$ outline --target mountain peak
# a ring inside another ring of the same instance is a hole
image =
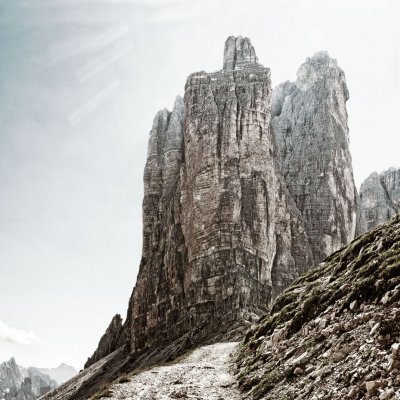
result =
[[[223,70],[234,70],[238,64],[245,62],[256,63],[258,62],[254,47],[253,47],[249,38],[240,36],[229,36],[225,42],[224,53],[224,57]]]

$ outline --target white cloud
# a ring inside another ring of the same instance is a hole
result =
[[[0,340],[4,340],[15,344],[22,345],[28,345],[36,343],[41,343],[35,333],[31,330],[27,331],[23,329],[19,329],[11,327],[6,323],[0,320]]]

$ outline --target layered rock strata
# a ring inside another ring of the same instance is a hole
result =
[[[130,302],[128,314],[128,327],[130,351],[134,353],[168,344],[190,332],[188,340],[194,343],[209,339],[218,334],[223,325],[225,332],[236,323],[240,324],[257,316],[270,307],[274,297],[313,262],[301,216],[290,197],[280,176],[275,145],[270,128],[271,86],[269,69],[258,64],[253,47],[248,39],[230,37],[226,42],[224,56],[224,69],[215,73],[200,72],[191,75],[186,82],[184,104],[178,99],[171,114],[164,110],[157,115],[150,137],[148,158],[145,171],[145,195],[143,205],[144,237],[143,256],[136,286]]]
[[[400,213],[400,169],[391,168],[379,174],[374,171],[362,184],[360,190],[360,195],[363,209],[368,229],[371,229],[380,224],[385,222],[395,215]]]
[[[358,234],[366,229],[353,177],[351,157],[349,149],[349,135],[346,105],[349,96],[344,73],[335,60],[325,52],[319,52],[302,64],[297,73],[297,80],[293,82],[286,82],[275,88],[272,104],[272,125],[279,149],[283,175],[288,189],[303,216],[306,229],[311,241],[314,258],[319,262],[326,258],[329,254],[347,244]]]
[[[347,89],[336,63],[324,55],[315,56],[320,74],[314,80],[301,73],[296,84],[287,83],[277,88],[272,102],[270,71],[259,63],[249,39],[229,37],[225,44],[223,69],[214,73],[199,72],[190,75],[186,83],[184,99],[177,97],[172,113],[165,109],[156,114],[150,136],[144,179],[143,222],[143,250],[137,282],[132,294],[125,323],[112,324],[84,372],[45,398],[50,399],[83,399],[123,372],[171,359],[189,348],[218,340],[231,340],[239,337],[267,311],[284,288],[326,254],[350,241],[356,232],[357,197],[353,181],[348,143],[347,116],[345,106]],[[116,349],[119,339],[112,337],[114,332],[125,338],[125,345]]]

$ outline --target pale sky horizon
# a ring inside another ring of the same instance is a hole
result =
[[[149,132],[156,112],[165,107],[171,109],[176,95],[183,95],[186,76],[195,71],[214,71],[221,68],[224,42],[230,34],[250,37],[260,63],[271,68],[273,87],[286,80],[295,80],[297,70],[306,58],[321,50],[327,50],[345,72],[350,98],[347,104],[354,175],[357,186],[372,172],[400,166],[400,26],[397,20],[400,13],[400,3],[396,0],[278,0],[84,0],[0,0],[0,33],[2,54],[0,66],[0,363],[12,357],[23,366],[54,367],[64,362],[80,370],[114,315],[118,312],[125,318],[128,301],[135,282],[141,255],[142,234],[141,207],[143,192],[142,180]]]

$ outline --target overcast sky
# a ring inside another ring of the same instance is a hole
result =
[[[115,313],[125,315],[129,297],[135,281],[141,253],[141,224],[142,178],[147,148],[148,133],[157,110],[164,107],[171,108],[176,94],[182,94],[187,75],[198,70],[214,71],[221,68],[224,40],[230,35],[250,36],[261,64],[271,67],[273,85],[296,77],[296,71],[305,58],[322,49],[328,50],[345,71],[350,94],[348,108],[353,165],[357,186],[373,171],[400,165],[400,133],[399,2],[387,0],[291,0],[256,1],[214,0],[173,1],[163,0],[0,0],[0,362],[14,355],[20,364],[50,367],[65,362],[81,368]]]

